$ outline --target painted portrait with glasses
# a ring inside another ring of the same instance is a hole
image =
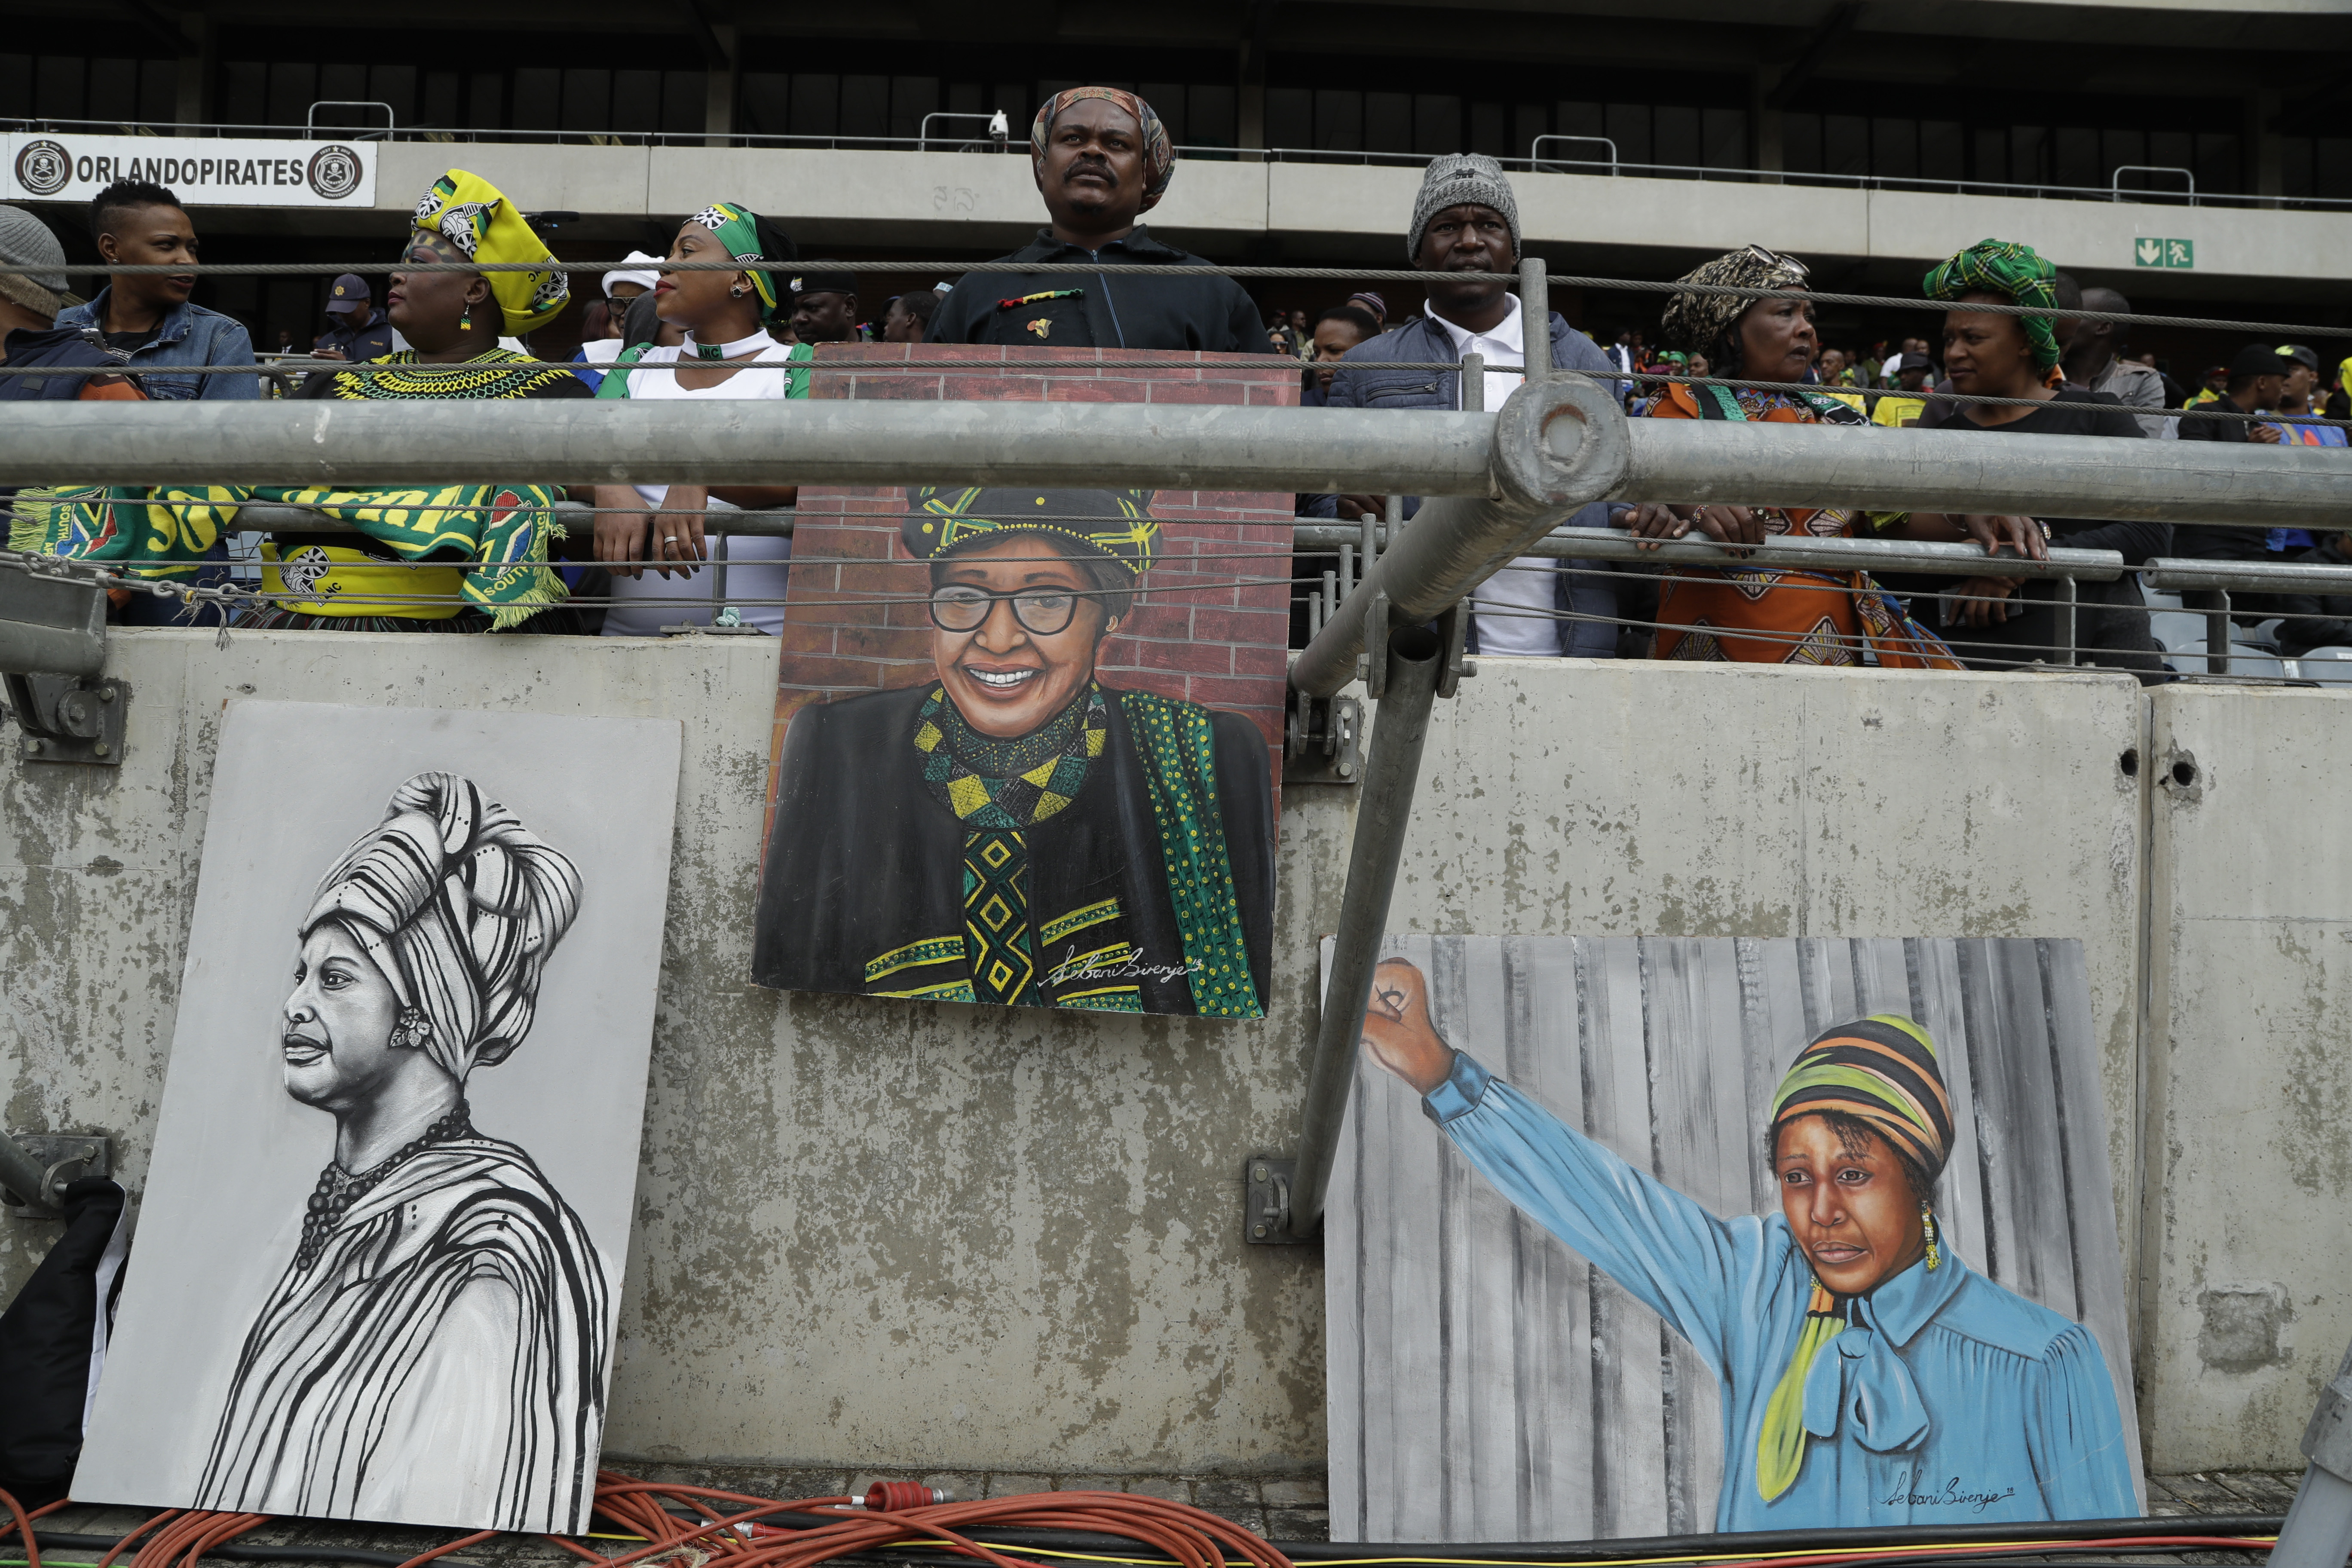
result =
[[[774,820],[760,899],[753,978],[770,986],[1002,1005],[1249,1018],[1264,1016],[1270,958],[1276,829],[1270,753],[1262,720],[1175,693],[1243,688],[1227,673],[1187,684],[1187,664],[1207,668],[1196,583],[1206,572],[1229,602],[1248,562],[1206,562],[1190,546],[1148,652],[1132,652],[1168,547],[1152,491],[940,487],[907,489],[895,553],[905,599],[920,595],[920,622],[894,603],[904,653],[920,632],[927,658],[906,660],[883,688],[803,705],[792,714],[777,763]],[[1258,660],[1279,702],[1279,642]],[[1109,669],[1107,646],[1160,672]]]

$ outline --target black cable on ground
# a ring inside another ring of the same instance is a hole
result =
[[[327,1546],[268,1546],[236,1542],[208,1549],[204,1556],[229,1561],[273,1563],[305,1562],[353,1564],[360,1568],[397,1568],[414,1556],[415,1552],[385,1552]],[[35,1535],[40,1549],[110,1551],[119,1545],[123,1537],[35,1530]],[[487,1565],[452,1557],[435,1560],[437,1568],[490,1568]]]

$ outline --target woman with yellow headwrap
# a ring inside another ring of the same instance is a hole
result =
[[[1800,1051],[1773,1098],[1765,1150],[1782,1200],[1779,1214],[1723,1219],[1568,1126],[1437,1036],[1419,969],[1395,959],[1379,966],[1363,1037],[1378,1062],[1411,1086],[1458,1150],[1512,1202],[1648,1306],[1690,1343],[1721,1383],[1724,1469],[1716,1528],[1724,1531],[1948,1522],[1993,1523],[2137,1515],[2139,1509],[2114,1383],[2097,1342],[2084,1326],[2011,1292],[1969,1267],[1939,1233],[1934,1208],[1937,1182],[1952,1148],[1952,1107],[1930,1037],[1910,1018],[1879,1015],[1828,1029]]]
[[[110,562],[131,576],[186,580],[211,544],[239,527],[238,510],[248,501],[298,506],[349,524],[347,531],[278,531],[263,546],[263,588],[274,603],[239,617],[245,627],[446,632],[579,630],[562,582],[547,565],[558,487],[507,480],[352,490],[331,486],[97,488],[57,491],[37,509],[20,507],[15,546]],[[567,369],[538,369],[498,342],[552,321],[570,298],[563,272],[551,268],[520,271],[394,271],[386,289],[390,321],[411,346],[377,360],[310,375],[298,396],[342,401],[587,397],[587,388]],[[409,263],[546,263],[554,258],[509,197],[476,174],[454,169],[438,179],[417,206],[403,260]]]

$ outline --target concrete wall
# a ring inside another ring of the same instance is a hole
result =
[[[2299,1467],[2294,1445],[2352,1325],[2352,823],[2344,788],[2352,758],[2352,701],[2336,695],[2200,687],[2160,691],[2154,707],[2147,1079],[2149,1189],[2163,1195],[2144,1211],[2142,1378],[2147,1404],[2163,1416],[2147,1426],[2152,1468],[2174,1470],[2257,1460]]]
[[[1809,257],[1932,263],[1990,234],[2026,240],[2061,266],[2085,271],[2132,272],[2137,237],[2190,238],[2196,245],[2195,270],[2165,280],[2336,278],[2352,242],[2352,214],[2065,200],[1557,174],[1512,175],[1529,242],[1716,252],[1749,240]],[[602,215],[677,216],[722,195],[776,216],[808,244],[1020,245],[1044,222],[1026,157],[936,153],[509,143],[396,143],[381,149],[376,206],[383,214],[403,213],[453,161],[494,181],[529,206]],[[1263,234],[1396,242],[1394,266],[1404,266],[1402,239],[1422,177],[1418,167],[1185,161],[1150,226],[1174,239],[1215,247]]]
[[[1275,1015],[1261,1026],[1051,1016],[763,992],[743,981],[774,681],[772,644],[340,636],[152,632],[119,637],[110,668],[134,688],[128,763],[113,772],[0,763],[0,1111],[16,1130],[109,1131],[139,1186],[163,1073],[221,703],[246,695],[302,700],[681,716],[688,726],[659,1022],[609,1444],[618,1455],[781,1463],[1081,1471],[1296,1471],[1322,1462],[1321,1269],[1311,1249],[1245,1249],[1238,1239],[1241,1157],[1289,1144],[1312,1012],[1315,940],[1335,924],[1352,794],[1322,785],[1285,790]],[[2254,780],[2307,778],[2308,822],[2220,884],[2204,860],[2181,876],[2201,917],[2155,951],[2191,978],[2155,989],[2179,1008],[2177,1104],[2150,1123],[2170,1211],[2151,1232],[2146,1426],[2159,1466],[2286,1461],[2307,1405],[2307,1374],[2352,1328],[2340,1291],[2344,1155],[2324,1135],[2352,1093],[2320,1042],[2344,930],[2285,919],[2332,912],[2321,772],[2345,698],[2222,689],[2186,693],[2168,721],[2216,766],[2214,794],[2185,806],[2118,765],[2144,739],[2147,699],[2123,677],[1903,675],[1488,660],[1437,717],[1391,928],[1448,933],[2078,935],[2105,1051],[2111,1147],[2126,1211],[2137,1164],[2144,823],[2157,811],[2160,858],[2209,854],[2167,820],[2238,820],[2266,809]],[[2199,1355],[2211,1316],[2199,1291],[2273,1281],[2292,1304],[2292,1363],[2216,1375]],[[2208,953],[2270,965],[2280,1029],[2252,1051]],[[2259,1125],[2255,1188],[2242,1184],[2247,1117],[2282,1091],[2303,1097],[2309,1135]],[[0,1219],[0,1293],[20,1281],[53,1230]]]

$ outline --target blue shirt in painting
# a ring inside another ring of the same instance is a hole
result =
[[[1935,1270],[1918,1263],[1849,1305],[1849,1324],[1816,1354],[1803,1388],[1807,1450],[1795,1482],[1768,1503],[1758,1489],[1758,1445],[1768,1400],[1792,1356],[1812,1288],[1811,1273],[1781,1214],[1724,1220],[1579,1133],[1459,1053],[1451,1074],[1423,1102],[1462,1152],[1503,1194],[1652,1309],[1691,1344],[1721,1383],[1726,1468],[1716,1516],[1719,1531],[2137,1516],[2139,1511],[2114,1385],[2097,1342],[2085,1328],[1973,1272],[1947,1246]]]

